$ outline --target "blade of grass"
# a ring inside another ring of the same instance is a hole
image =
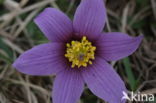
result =
[[[132,70],[130,65],[130,61],[128,57],[124,59],[123,58],[123,62],[125,69],[125,70],[128,80],[131,90],[134,91],[136,87],[136,82],[138,81],[136,81]]]

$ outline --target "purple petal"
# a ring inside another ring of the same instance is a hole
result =
[[[72,26],[72,22],[71,21],[65,14],[58,10],[53,8],[48,8],[46,9],[34,20],[35,22],[39,27],[48,39],[52,41],[61,41],[65,40],[71,35],[72,35],[73,30]]]
[[[68,69],[63,72],[59,73],[56,77],[54,84],[53,91],[53,103],[77,103],[77,101],[78,101],[80,97],[82,92],[83,92],[84,84],[84,82],[82,78],[81,73],[78,72],[80,71],[74,70],[69,70],[72,68],[65,68]]]
[[[35,47],[29,50],[24,53],[14,62],[13,66],[19,71],[26,74],[33,75],[46,75],[55,74],[64,69],[65,64],[64,63],[62,56],[63,54],[61,53],[62,49],[62,45],[57,43],[46,43],[48,44],[43,44]]]
[[[101,35],[101,36],[97,42],[97,46],[98,50],[97,49],[97,54],[105,59],[105,60],[110,61],[115,61],[128,56],[132,54],[132,53],[136,51],[136,50],[140,44],[142,40],[143,36],[134,37],[130,37],[130,36],[125,34],[116,32],[111,32],[113,33],[109,33]]]
[[[122,96],[123,96],[122,92],[127,90],[126,89],[124,83],[119,76],[108,63],[104,60],[98,57],[97,57],[93,65],[86,69],[82,72],[83,77],[89,88],[95,95],[109,103],[123,103],[126,101],[122,101]]]
[[[93,38],[98,37],[98,36],[102,31],[102,30],[104,27],[106,15],[106,11],[105,9],[103,0],[82,0],[81,3],[77,9],[76,14],[75,12],[74,23],[74,29],[76,33],[82,36],[83,35],[85,35],[91,38]]]

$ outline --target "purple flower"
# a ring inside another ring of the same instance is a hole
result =
[[[85,82],[89,88],[95,95],[104,100],[110,103],[121,103],[121,99],[123,95],[122,92],[127,90],[124,83],[116,72],[108,62],[109,61],[115,61],[130,55],[137,49],[142,39],[142,36],[135,37],[131,37],[125,34],[116,32],[106,33],[102,33],[104,26],[106,18],[106,11],[104,5],[103,0],[83,0],[79,6],[76,11],[73,22],[64,14],[60,11],[56,9],[52,8],[48,8],[43,11],[35,20],[35,22],[39,27],[45,35],[51,42],[37,46],[29,50],[24,53],[17,59],[13,65],[16,69],[23,73],[31,75],[49,75],[53,74],[56,75],[52,94],[53,98],[53,103],[76,103],[80,97],[84,87]]]

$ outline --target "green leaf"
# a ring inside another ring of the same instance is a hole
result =
[[[67,0],[57,0],[56,2],[57,4],[60,8],[62,10],[65,12],[67,10],[69,3],[70,0],[69,1]]]
[[[48,41],[46,37],[44,35],[36,25],[34,22],[30,22],[27,27],[28,32],[30,37],[35,41],[35,44],[40,44],[40,42],[47,42]]]
[[[134,91],[136,89],[136,85],[137,81],[136,81],[133,73],[130,65],[130,61],[128,57],[124,59],[123,58],[123,62],[125,69],[125,70],[128,80],[131,90]]]

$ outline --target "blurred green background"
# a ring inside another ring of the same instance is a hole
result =
[[[41,77],[31,76],[26,75],[22,74],[17,71],[11,66],[13,62],[20,54],[36,45],[43,43],[48,42],[48,41],[44,36],[37,26],[33,22],[34,17],[40,13],[44,8],[48,7],[52,7],[57,8],[61,10],[67,14],[72,20],[76,9],[80,2],[80,0],[17,0],[0,0],[0,103],[51,103],[51,98],[50,94],[52,87],[52,83],[54,76]],[[105,0],[107,10],[107,14],[108,18],[104,31],[107,32],[114,32],[112,31],[124,32],[132,36],[144,35],[144,39],[141,45],[137,51],[132,55],[128,57],[117,62],[112,62],[112,64],[116,70],[120,75],[124,81],[129,91],[139,91],[142,93],[147,93],[156,94],[156,1],[154,0]],[[80,103],[106,103],[95,96],[86,88],[81,98]],[[152,102],[147,103],[156,103],[156,101]]]

